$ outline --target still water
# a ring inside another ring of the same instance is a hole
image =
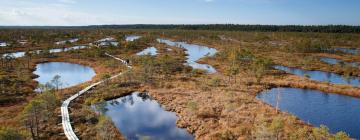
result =
[[[350,54],[360,54],[360,50],[355,49],[343,48],[334,48],[335,51],[339,51]]]
[[[345,77],[341,75],[335,73],[320,71],[312,71],[304,70],[299,68],[295,68],[277,65],[278,66],[274,66],[275,69],[280,70],[293,74],[300,76],[305,76],[305,75],[309,76],[310,79],[313,80],[324,82],[328,82],[334,84],[345,84],[355,86],[360,86],[360,78],[358,77]]]
[[[126,36],[126,39],[124,39],[128,42],[131,42],[141,38],[141,36],[131,35],[130,36]]]
[[[142,51],[136,54],[139,55],[141,56],[142,55],[150,55],[154,56],[157,55],[157,49],[154,47],[149,47],[147,48]]]
[[[344,63],[342,64],[347,65],[354,67],[360,66],[360,64],[358,63],[345,62],[334,58],[323,57],[319,59],[321,60],[320,61],[333,65]]]
[[[38,75],[39,77],[34,80],[38,81],[41,84],[46,84],[47,82],[51,82],[52,79],[57,75],[61,76],[60,80],[62,84],[61,88],[66,88],[80,84],[84,82],[89,81],[96,75],[95,71],[90,67],[82,65],[63,62],[49,62],[47,63],[43,63],[37,64],[35,73],[34,74]]]
[[[175,113],[166,111],[162,108],[160,104],[158,103],[145,93],[141,93],[135,92],[130,95],[116,99],[108,101],[104,103],[93,106],[98,111],[102,113],[111,118],[114,123],[118,129],[127,139],[132,140],[140,140],[144,139],[157,140],[192,140],[193,136],[184,129],[178,128],[176,124],[177,117]]]
[[[354,138],[360,139],[360,108],[360,99],[358,98],[336,94],[330,94],[326,93],[316,90],[305,89],[291,88],[275,88],[258,94],[257,98],[275,107],[278,99],[279,103],[279,109],[285,112],[288,112],[298,117],[304,121],[308,122],[317,127],[323,124],[329,127],[330,131],[333,133],[340,131],[344,131]]]
[[[66,48],[60,48],[50,49],[49,52],[52,53],[66,52],[68,51],[81,49],[88,48],[88,46],[72,46],[74,47]],[[18,51],[20,52],[9,53],[3,54],[3,57],[6,57],[7,55],[11,56],[15,58],[23,57],[25,56],[25,52],[23,51]],[[37,50],[33,51],[33,52],[37,54],[41,53],[42,50]]]
[[[209,74],[210,73],[214,73],[217,71],[211,65],[205,64],[200,64],[195,62],[202,58],[208,56],[212,56],[216,54],[217,52],[217,50],[213,48],[209,48],[209,47],[192,44],[188,44],[184,42],[174,42],[170,40],[160,39],[158,39],[158,42],[167,44],[167,45],[176,47],[183,48],[185,49],[187,54],[188,54],[187,59],[187,63],[185,63],[195,69],[200,69],[207,70]]]

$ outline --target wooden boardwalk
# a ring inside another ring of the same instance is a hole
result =
[[[71,96],[71,97],[64,101],[61,107],[62,124],[64,132],[64,133],[69,140],[79,140],[74,131],[71,124],[69,112],[69,104],[74,100],[83,94],[87,93],[88,91],[102,83],[106,82],[105,81],[113,79],[118,77],[122,75],[124,73],[120,73],[116,75],[115,75],[108,79],[103,80],[93,84],[87,87],[75,94]],[[104,54],[120,61],[124,64],[129,68],[131,69],[132,68],[126,61],[116,57],[107,53]]]

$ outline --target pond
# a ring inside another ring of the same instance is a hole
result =
[[[162,39],[158,39],[158,42],[167,44],[167,45],[176,47],[183,48],[185,49],[187,54],[188,54],[186,62],[188,63],[185,63],[195,69],[200,69],[207,70],[209,74],[210,73],[214,73],[217,71],[211,65],[205,64],[200,64],[195,62],[202,58],[208,56],[212,56],[216,54],[217,52],[217,50],[213,48],[209,48],[209,47],[192,44],[188,44],[184,42],[175,42],[168,40]]]
[[[151,98],[148,94],[135,92],[130,95],[116,99],[108,101],[98,105],[92,106],[96,110],[102,113],[111,118],[114,123],[123,136],[130,140],[140,140],[144,139],[159,140],[192,140],[193,136],[186,131],[185,129],[181,129],[176,126],[177,117],[175,113],[166,111],[161,106],[161,105]]]
[[[102,39],[101,39],[95,42],[95,44],[97,44],[99,46],[110,46],[110,45],[114,46],[118,46],[119,45],[119,41],[118,43],[115,38],[111,37],[107,37]]]
[[[326,125],[333,134],[339,131],[343,131],[349,134],[354,138],[360,139],[360,109],[358,108],[360,105],[360,99],[358,98],[336,94],[329,94],[316,90],[305,89],[291,88],[275,88],[258,94],[257,98],[275,107],[278,101],[278,106],[280,110],[291,113],[301,119],[305,122],[308,122],[315,126],[319,127],[322,124]]]
[[[80,39],[76,38],[71,39],[62,41],[55,42],[56,45],[63,45],[67,43],[65,42],[68,42],[73,43],[78,41]]]
[[[147,48],[142,51],[136,54],[140,56],[143,55],[150,55],[154,56],[157,55],[157,49],[154,47],[149,47]]]
[[[341,64],[341,63],[345,65],[348,65],[354,67],[360,66],[360,64],[358,63],[345,62],[337,59],[325,57],[321,57],[320,60],[321,61],[332,65]]]
[[[2,57],[11,56],[15,58],[24,57],[25,56],[25,52],[21,51],[20,52],[8,53],[3,54]]]
[[[52,53],[66,52],[68,51],[80,49],[88,48],[88,46],[73,46],[75,47],[65,48],[60,48],[50,49],[49,52]],[[23,51],[18,51],[20,52],[9,53],[3,54],[3,58],[4,57],[8,55],[12,56],[16,58],[23,57],[25,56],[25,52]],[[37,54],[38,54],[43,50],[34,50],[36,51],[32,51],[35,52]]]
[[[341,75],[335,73],[320,71],[312,71],[304,70],[299,68],[295,68],[277,65],[273,67],[276,68],[274,69],[280,70],[293,74],[300,76],[307,76],[312,80],[314,80],[324,82],[328,82],[334,84],[345,84],[355,86],[360,86],[360,78],[358,77],[345,77]]]
[[[47,82],[51,82],[51,80],[57,75],[61,76],[60,77],[60,82],[63,84],[59,87],[62,89],[62,88],[66,88],[80,84],[84,82],[89,81],[96,75],[95,71],[90,67],[82,65],[63,62],[50,62],[46,63],[41,63],[36,65],[36,71],[33,73],[37,75],[40,76],[34,80],[38,81],[41,84],[46,84]]]
[[[101,39],[95,42],[105,42],[112,41],[116,41],[116,39],[112,37],[108,37]]]
[[[141,36],[131,35],[130,36],[126,36],[126,39],[124,39],[128,42],[131,42],[141,38]]]
[[[8,44],[5,42],[0,41],[0,47],[6,47]]]

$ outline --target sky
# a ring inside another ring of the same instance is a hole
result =
[[[360,25],[360,0],[0,0],[0,26],[69,26],[92,25],[115,24],[254,24],[299,25],[324,25],[333,24]]]

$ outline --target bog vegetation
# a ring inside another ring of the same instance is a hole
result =
[[[314,139],[318,140],[327,139],[350,139],[344,131],[332,135],[326,126],[314,127],[309,125],[290,114],[282,112],[259,101],[255,97],[258,92],[276,86],[310,88],[331,92],[359,97],[356,93],[360,93],[360,88],[346,85],[332,85],[292,76],[273,69],[273,65],[283,65],[291,67],[299,67],[304,69],[328,71],[348,76],[360,76],[360,67],[348,67],[343,64],[331,65],[321,62],[320,58],[325,56],[343,60],[347,62],[360,61],[359,54],[347,54],[333,48],[359,49],[360,42],[359,27],[345,26],[275,26],[245,25],[169,25],[165,26],[153,25],[131,25],[127,26],[96,26],[79,28],[19,29],[5,29],[0,31],[0,41],[7,41],[10,46],[0,48],[1,59],[0,72],[0,139],[61,139],[65,137],[61,126],[60,111],[61,102],[87,85],[96,81],[107,79],[120,72],[125,73],[121,77],[108,81],[71,103],[70,116],[77,135],[83,139],[124,139],[110,119],[106,117],[100,112],[96,112],[90,107],[95,104],[100,104],[107,100],[123,96],[134,91],[147,91],[168,108],[182,117],[177,124],[184,127],[198,139]],[[62,83],[61,76],[56,76],[45,85],[40,85],[33,80],[37,76],[33,74],[36,64],[49,61],[64,61],[89,65],[95,68],[97,75],[93,80],[87,83],[65,89],[60,89]],[[199,62],[210,64],[219,71],[215,74],[207,74],[205,70],[193,69],[185,64],[186,55],[183,49],[169,46],[156,42],[157,37],[204,45],[215,48],[219,51],[215,56],[202,58]],[[106,37],[114,37],[120,44],[99,47],[92,43]],[[160,51],[157,56],[150,55],[138,56],[134,54],[152,45]],[[91,47],[59,53],[50,53],[51,48],[66,48],[77,45],[85,45]],[[129,61],[134,69],[129,69],[117,61],[105,55],[105,52]],[[130,42],[125,41],[125,36],[134,34],[141,35],[140,39]],[[26,52],[24,57],[16,58],[12,55],[2,54],[19,51]],[[53,42],[66,40],[79,37],[77,42],[68,42],[58,45]],[[36,54],[35,50],[43,50]],[[27,42],[23,45],[20,41]]]

